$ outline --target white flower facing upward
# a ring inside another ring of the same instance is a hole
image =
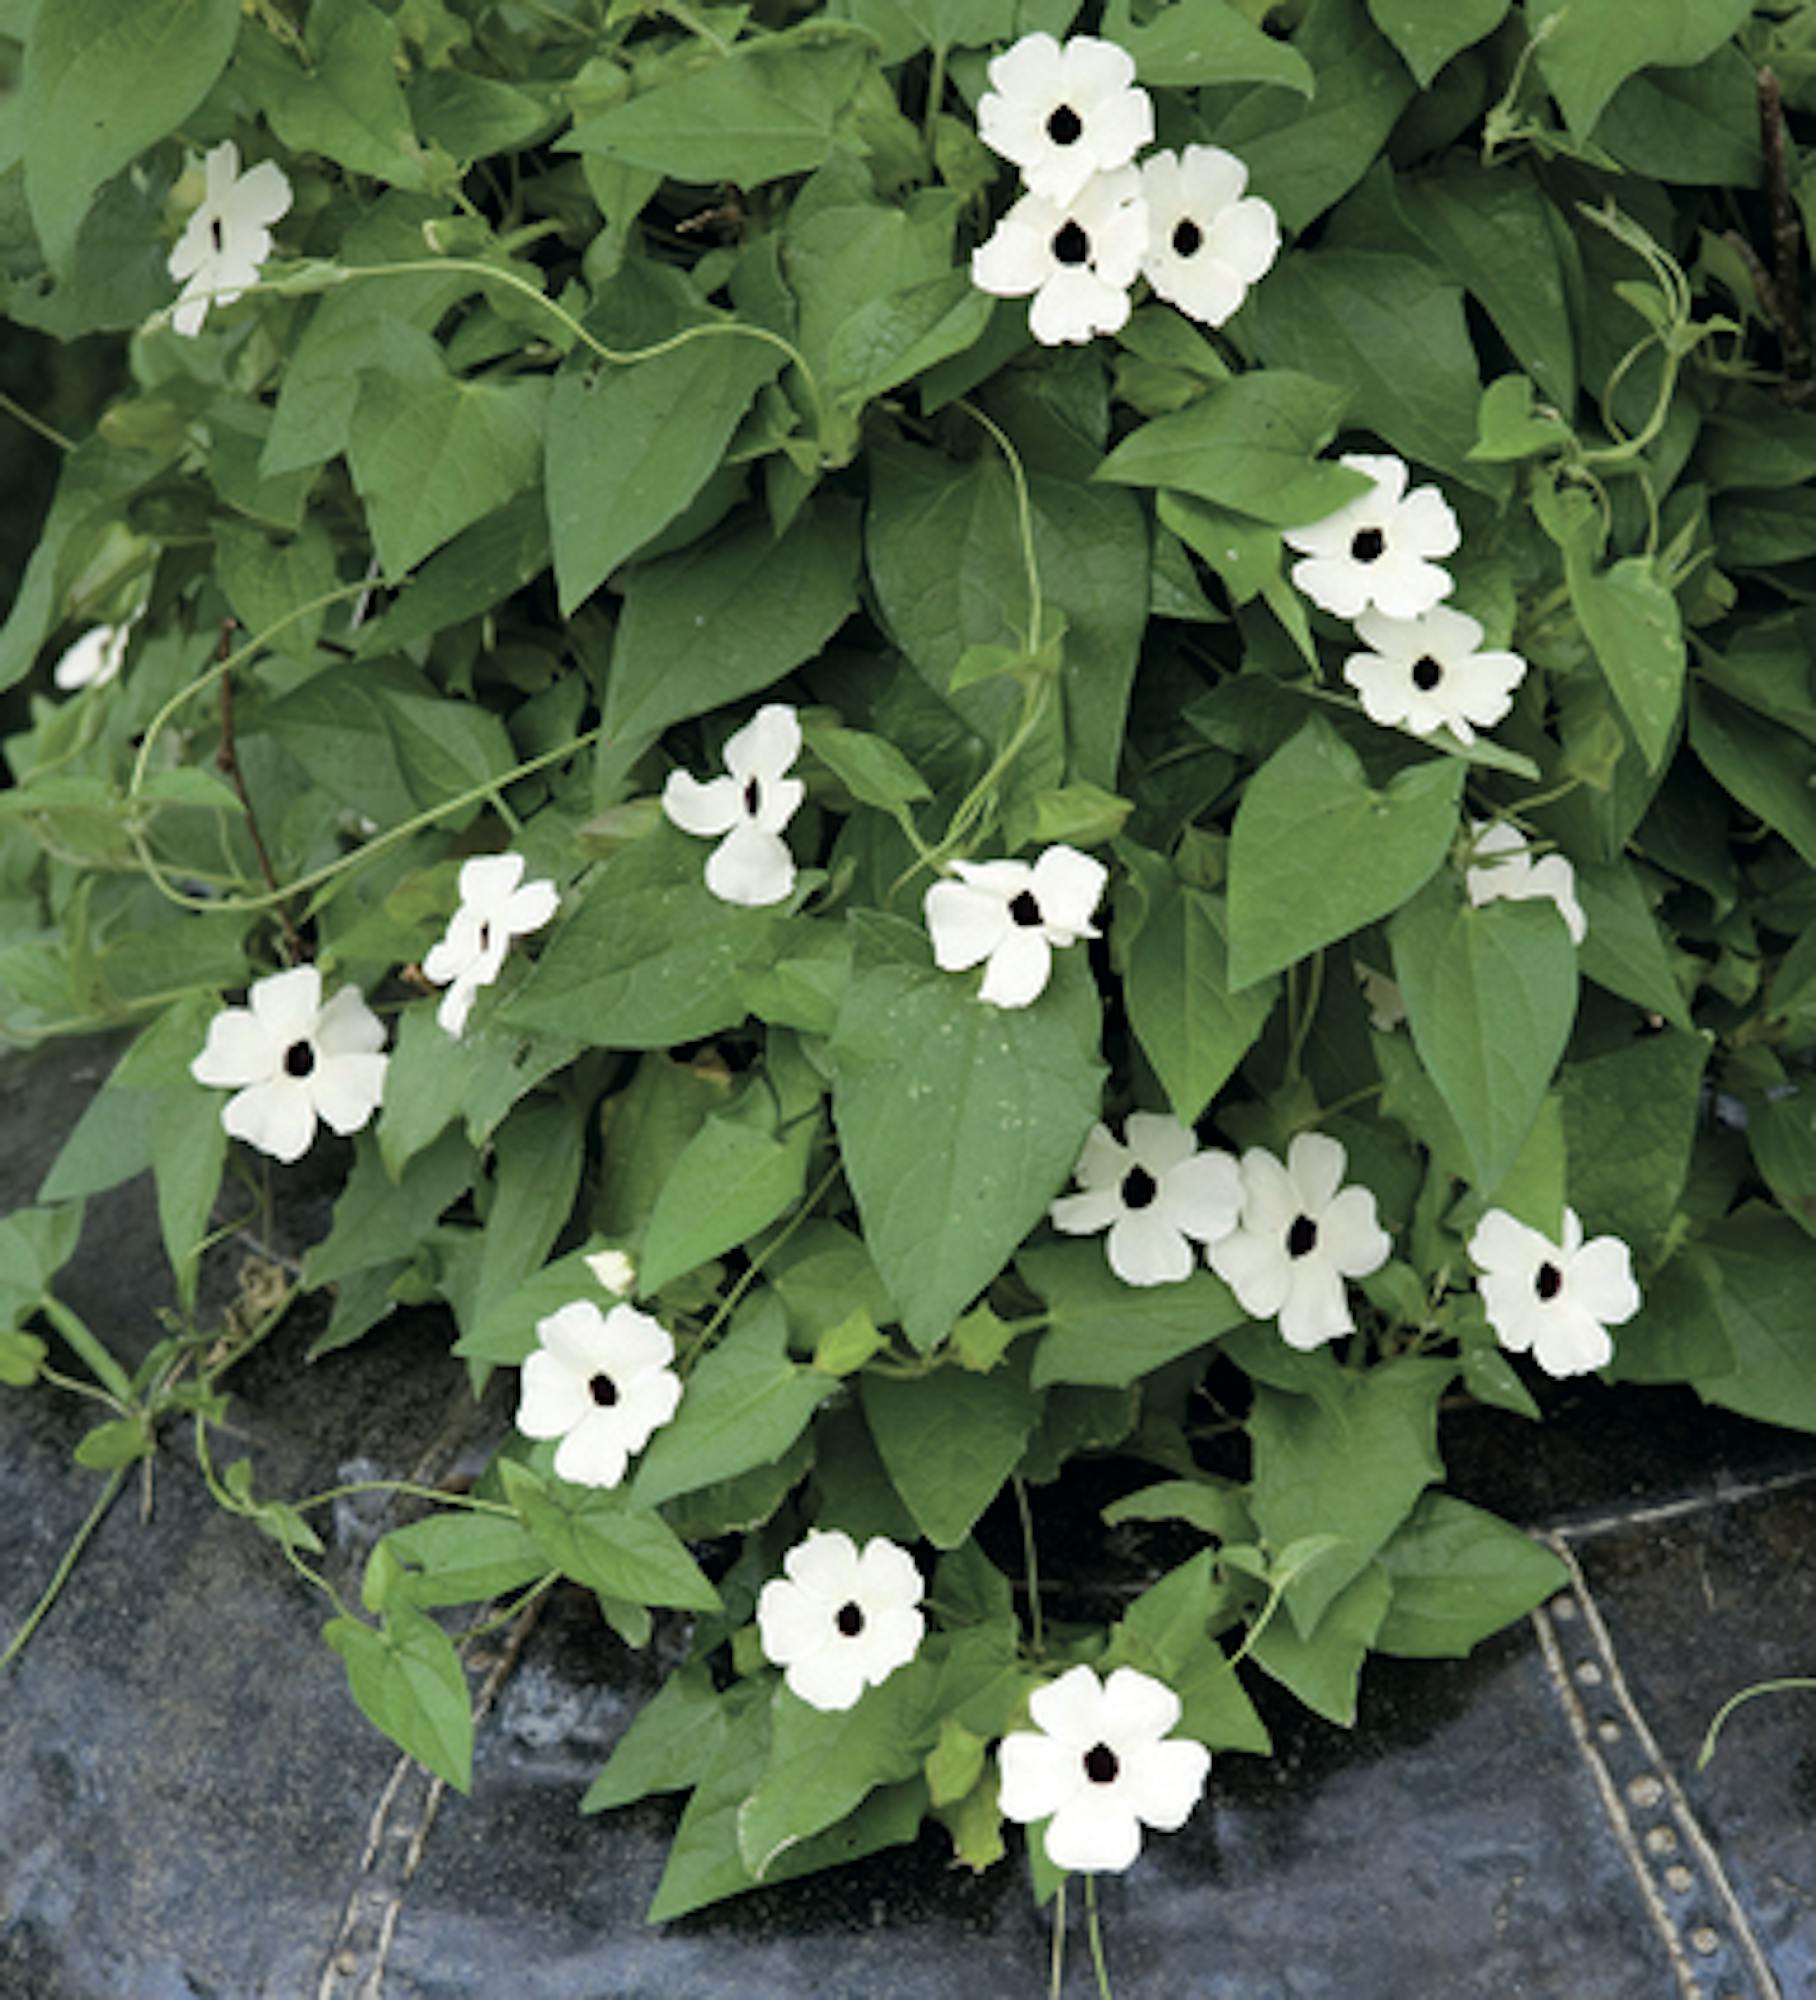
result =
[[[292,200],[291,184],[277,163],[267,160],[240,174],[237,144],[227,139],[205,156],[205,194],[169,255],[167,270],[184,287],[171,316],[175,332],[189,337],[199,334],[211,304],[230,305],[254,282],[273,245],[269,227],[289,211]]]
[[[1478,1283],[1488,1317],[1502,1346],[1513,1352],[1532,1352],[1540,1368],[1556,1378],[1600,1369],[1612,1358],[1613,1344],[1605,1328],[1632,1319],[1643,1301],[1632,1273],[1629,1246],[1610,1234],[1585,1242],[1578,1214],[1565,1208],[1563,1241],[1558,1245],[1503,1210],[1490,1208],[1477,1225],[1466,1247],[1481,1273]]]
[[[1210,1751],[1193,1739],[1168,1737],[1183,1713],[1179,1697],[1161,1682],[1130,1667],[1118,1667],[1102,1682],[1089,1666],[1077,1665],[1033,1694],[1028,1705],[1036,1730],[1010,1732],[999,1745],[1000,1810],[1022,1824],[1047,1819],[1043,1845],[1054,1866],[1075,1871],[1125,1871],[1139,1855],[1142,1825],[1173,1832],[1183,1825],[1202,1796],[1211,1763]]]
[[[1051,972],[1052,951],[1100,934],[1090,921],[1108,878],[1105,866],[1064,843],[1047,848],[1033,864],[1014,860],[950,863],[955,879],[938,881],[925,892],[924,911],[937,964],[945,971],[963,971],[984,962],[986,966],[978,998],[999,1007],[1016,1008],[1031,1004],[1044,989]]]
[[[343,987],[323,1006],[319,971],[312,965],[300,965],[252,984],[246,1007],[227,1007],[210,1021],[204,1048],[189,1068],[196,1082],[237,1092],[221,1110],[226,1132],[287,1164],[298,1160],[311,1144],[319,1118],[343,1136],[363,1128],[381,1104],[388,1058],[382,1052],[386,1032],[355,987]]]
[[[89,629],[66,650],[54,666],[52,673],[54,685],[66,691],[107,685],[117,677],[123,664],[130,640],[133,620],[114,625],[100,625]]]
[[[792,855],[781,834],[805,797],[804,784],[786,775],[801,752],[802,736],[795,708],[771,702],[726,741],[723,754],[728,775],[702,784],[680,769],[669,774],[662,796],[663,813],[681,830],[697,837],[722,837],[705,864],[706,888],[721,900],[753,908],[786,900],[796,875]]]
[[[756,1614],[763,1654],[782,1670],[788,1690],[808,1705],[827,1712],[850,1709],[868,1686],[876,1686],[914,1658],[924,1633],[923,1579],[909,1552],[882,1535],[871,1538],[860,1552],[845,1532],[814,1530],[784,1556],[785,1578],[771,1578],[759,1592]]]
[[[1554,903],[1566,922],[1572,941],[1580,946],[1587,934],[1587,920],[1576,894],[1574,869],[1566,857],[1556,852],[1534,859],[1526,838],[1509,822],[1471,822],[1474,863],[1465,869],[1465,886],[1470,902],[1478,908],[1501,898],[1518,900],[1547,899]]]
[[[1435,486],[1422,486],[1407,494],[1408,467],[1391,455],[1342,454],[1339,463],[1370,478],[1374,487],[1318,522],[1283,532],[1284,542],[1304,557],[1291,570],[1293,583],[1321,609],[1344,619],[1355,619],[1372,606],[1392,618],[1412,619],[1429,610],[1452,590],[1452,578],[1438,563],[1460,546],[1460,530],[1453,511]]]
[[[497,979],[513,939],[538,929],[553,917],[559,901],[553,882],[542,880],[519,885],[525,866],[522,856],[507,853],[472,857],[462,864],[458,880],[460,903],[445,932],[423,960],[422,972],[429,981],[449,987],[436,1012],[439,1024],[451,1037],[461,1036],[477,992]]]
[[[1239,309],[1247,292],[1273,265],[1281,243],[1278,221],[1270,203],[1245,193],[1249,170],[1235,155],[1212,145],[1187,145],[1182,154],[1160,151],[1141,163],[1142,190],[1148,207],[1149,241],[1141,268],[1156,294],[1205,324],[1219,327]]]
[[[526,1437],[561,1440],[554,1457],[555,1475],[574,1484],[610,1488],[623,1482],[629,1461],[676,1412],[683,1386],[670,1366],[675,1352],[671,1337],[655,1318],[621,1302],[604,1315],[591,1300],[573,1301],[536,1323],[539,1346],[524,1362],[516,1426]]]
[[[1371,721],[1425,737],[1446,726],[1461,744],[1473,744],[1476,729],[1491,728],[1510,712],[1514,692],[1528,671],[1524,658],[1510,651],[1480,650],[1484,630],[1476,619],[1441,604],[1413,619],[1393,618],[1377,610],[1366,611],[1354,620],[1356,635],[1370,651],[1350,654],[1343,665],[1343,677],[1357,692]]]
[[[1342,1143],[1325,1134],[1301,1133],[1292,1139],[1285,1164],[1263,1148],[1249,1148],[1241,1157],[1242,1211],[1238,1229],[1209,1247],[1206,1261],[1231,1289],[1245,1312],[1258,1319],[1277,1317],[1282,1337],[1294,1348],[1307,1351],[1354,1329],[1344,1281],[1370,1274],[1388,1260],[1392,1241],[1378,1223],[1374,1193],[1359,1185],[1341,1186],[1347,1158]]]
[[[1055,1229],[1078,1236],[1108,1229],[1107,1256],[1112,1271],[1128,1285],[1145,1286],[1184,1281],[1197,1263],[1192,1243],[1210,1244],[1235,1228],[1243,1195],[1236,1160],[1224,1152],[1197,1150],[1193,1132],[1174,1117],[1138,1111],[1126,1118],[1124,1140],[1119,1142],[1102,1122],[1093,1127],[1073,1174],[1083,1192],[1059,1197],[1048,1210]]]
[[[972,280],[981,289],[998,297],[1032,296],[1028,327],[1041,344],[1081,343],[1121,328],[1130,316],[1129,290],[1138,276],[1148,243],[1148,222],[1139,173],[1132,166],[1095,177],[1067,202],[1059,203],[1037,194],[1025,194],[1004,216],[990,239],[972,254]]]
[[[1045,32],[1028,33],[988,65],[990,87],[977,102],[977,130],[984,144],[1019,167],[1029,192],[1064,208],[1094,177],[1127,166],[1154,135],[1153,109],[1147,92],[1135,84],[1135,60],[1117,44],[1089,36],[1072,37],[1063,46]]]

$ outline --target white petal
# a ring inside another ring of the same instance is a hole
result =
[[[585,1414],[590,1405],[585,1376],[545,1348],[539,1348],[526,1358],[520,1375],[520,1397],[515,1426],[527,1437],[544,1440],[564,1436]]]
[[[1184,1281],[1194,1269],[1195,1257],[1186,1237],[1152,1206],[1143,1210],[1127,1212],[1111,1227],[1106,1248],[1111,1270],[1125,1283],[1137,1287]]]
[[[1054,1815],[1046,1830],[1044,1845],[1049,1859],[1056,1867],[1082,1872],[1121,1872],[1131,1866],[1140,1854],[1140,1826],[1134,1812],[1126,1807],[1115,1807],[1093,1797],[1084,1792]]]
[[[1083,1753],[1106,1735],[1104,1690],[1095,1673],[1081,1663],[1039,1689],[1029,1699],[1030,1718],[1046,1735]]]
[[[942,970],[963,971],[981,962],[1002,943],[1011,925],[1004,899],[960,881],[944,880],[931,885],[924,895],[923,909],[936,963]]]
[[[477,982],[457,978],[448,987],[437,1009],[437,1023],[454,1040],[461,1037],[478,991]],[[429,970],[425,961],[425,974]]]
[[[382,1049],[385,1038],[385,1026],[366,1004],[362,995],[355,986],[339,988],[321,1012],[315,1025],[312,1039],[321,1055],[335,1057],[354,1054],[371,1055]]]
[[[858,1559],[856,1596],[867,1613],[917,1605],[924,1594],[924,1582],[917,1564],[906,1549],[884,1536],[874,1536],[865,1545]]]
[[[1241,1177],[1236,1161],[1226,1153],[1209,1150],[1179,1164],[1167,1173],[1157,1205],[1171,1223],[1202,1244],[1228,1236],[1239,1224],[1243,1195]]]
[[[1210,1751],[1201,1743],[1184,1738],[1142,1744],[1120,1751],[1126,1795],[1141,1821],[1161,1831],[1174,1831],[1184,1824],[1202,1796],[1211,1763]]]
[[[1539,1366],[1551,1376],[1561,1378],[1587,1373],[1606,1365],[1613,1355],[1613,1341],[1599,1322],[1589,1312],[1560,1300],[1537,1321],[1532,1349]]]
[[[1287,1274],[1287,1293],[1278,1313],[1279,1332],[1290,1346],[1305,1352],[1354,1329],[1342,1279],[1328,1262],[1315,1254],[1291,1261]]]
[[[233,219],[241,225],[269,225],[281,219],[290,209],[293,194],[288,179],[274,161],[266,160],[257,164],[238,180],[229,197]]]
[[[1177,1725],[1183,1710],[1179,1696],[1164,1683],[1131,1667],[1119,1667],[1111,1673],[1104,1685],[1104,1734],[1120,1755],[1125,1745],[1142,1739],[1163,1737]]]
[[[268,1080],[279,1073],[283,1051],[248,1008],[230,1007],[211,1018],[203,1050],[190,1062],[190,1074],[200,1083],[211,1086],[237,1088]]]
[[[320,1116],[337,1133],[345,1137],[363,1128],[382,1104],[388,1057],[382,1054],[358,1053],[322,1057],[305,1083]]]
[[[1131,1150],[1116,1138],[1100,1120],[1088,1135],[1072,1174],[1080,1186],[1089,1189],[1118,1188],[1130,1165],[1135,1164]]]
[[[482,950],[480,935],[482,921],[473,908],[464,903],[453,914],[443,935],[423,958],[422,969],[425,977],[435,984],[446,984],[469,972],[478,961]]]
[[[510,897],[504,913],[506,927],[512,935],[525,935],[539,929],[553,918],[559,906],[559,893],[552,881],[544,879],[525,884]]]
[[[1033,294],[1054,275],[1057,265],[1052,249],[1052,230],[1039,230],[1023,212],[1026,203],[1020,203],[1004,217],[988,240],[974,250],[971,263],[972,284],[993,296],[1013,298]]]
[[[523,873],[525,864],[522,855],[507,853],[473,856],[463,863],[458,878],[458,890],[461,901],[479,921],[495,920],[509,901]]]
[[[795,871],[791,852],[782,837],[751,824],[734,826],[708,858],[703,876],[708,890],[721,900],[745,907],[763,907],[785,901],[794,887]]]
[[[1319,1251],[1338,1272],[1351,1279],[1369,1275],[1387,1261],[1392,1249],[1391,1239],[1379,1223],[1375,1196],[1370,1190],[1357,1184],[1341,1190],[1318,1217]]]
[[[682,770],[669,773],[662,795],[662,809],[671,822],[685,832],[702,838],[725,834],[743,821],[742,786],[732,777],[719,777],[703,784]]]
[[[818,1710],[832,1712],[847,1710],[855,1705],[864,1692],[865,1682],[860,1654],[848,1644],[829,1645],[824,1651],[799,1659],[785,1668],[786,1685],[799,1699]]]
[[[742,785],[753,779],[781,779],[797,759],[803,742],[796,709],[786,704],[771,703],[759,709],[753,719],[730,737],[724,747],[724,760],[728,771]]]
[[[284,1163],[293,1163],[307,1151],[314,1137],[317,1119],[310,1095],[303,1085],[285,1075],[240,1091],[222,1109],[222,1125],[227,1132]]]
[[[1049,1221],[1062,1233],[1077,1235],[1094,1234],[1115,1224],[1126,1212],[1118,1187],[1112,1186],[1091,1189],[1055,1199],[1049,1207]]]
[[[1013,1732],[1002,1739],[997,1753],[1000,1778],[999,1807],[1004,1816],[1021,1824],[1048,1818],[1080,1790],[1084,1781],[1079,1751],[1039,1732]]]
[[[1240,1171],[1243,1189],[1243,1228],[1266,1235],[1283,1233],[1305,1205],[1300,1187],[1282,1163],[1264,1148],[1250,1147],[1241,1156]]]
[[[1030,886],[1040,909],[1043,927],[1053,943],[1069,942],[1072,937],[1097,935],[1090,921],[1103,892],[1109,873],[1102,862],[1060,843],[1045,850],[1034,864]]]
[[[562,1440],[555,1455],[553,1469],[558,1477],[574,1484],[605,1488],[615,1487],[623,1481],[628,1465],[627,1438],[616,1408],[593,1408],[587,1411]]]
[[[1398,509],[1393,528],[1393,540],[1397,546],[1425,558],[1442,558],[1454,554],[1460,545],[1460,526],[1454,513],[1436,486],[1423,486],[1408,494]]]
[[[1298,1191],[1303,1212],[1316,1218],[1334,1197],[1341,1183],[1346,1163],[1346,1152],[1340,1141],[1326,1134],[1308,1131],[1296,1134],[1290,1142],[1286,1165],[1288,1174]]]
[[[774,1665],[785,1666],[823,1650],[833,1632],[825,1604],[796,1585],[781,1578],[771,1578],[760,1589],[756,1610],[760,1640],[765,1657]]]
[[[1138,1111],[1130,1114],[1124,1123],[1127,1150],[1139,1164],[1157,1179],[1193,1156],[1196,1150],[1196,1141],[1192,1130],[1170,1115]]]
[[[675,1352],[672,1336],[654,1316],[623,1302],[614,1305],[599,1324],[595,1350],[617,1378],[669,1367]]]
[[[1345,556],[1308,556],[1293,565],[1290,573],[1293,584],[1318,607],[1340,618],[1353,618],[1364,609],[1370,598],[1363,568]]]
[[[983,1002],[1005,1008],[1018,1008],[1031,1004],[1045,988],[1051,969],[1051,946],[1038,930],[1012,927],[990,956],[978,995]]]
[[[320,1011],[320,975],[313,965],[303,964],[253,983],[247,996],[252,1012],[280,1050],[313,1035]]]
[[[1612,1236],[1601,1236],[1584,1246],[1568,1262],[1567,1281],[1570,1298],[1605,1324],[1618,1325],[1633,1317],[1641,1308],[1642,1296],[1632,1274],[1630,1253],[1626,1244]]]
[[[851,1596],[857,1584],[858,1552],[850,1536],[842,1530],[815,1530],[784,1555],[784,1570],[796,1584],[835,1606]]]
[[[1243,1228],[1208,1246],[1205,1257],[1211,1269],[1235,1295],[1244,1312],[1256,1319],[1273,1318],[1288,1295],[1289,1261],[1278,1237],[1257,1235]]]
[[[1105,282],[1088,264],[1070,267],[1057,267],[1035,295],[1028,322],[1034,338],[1043,345],[1080,344],[1098,334],[1119,331],[1129,316],[1130,302],[1125,291]]]

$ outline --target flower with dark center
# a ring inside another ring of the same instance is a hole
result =
[[[1356,620],[1371,609],[1393,619],[1412,620],[1431,610],[1452,589],[1452,577],[1439,563],[1458,549],[1461,533],[1455,516],[1436,486],[1422,486],[1407,493],[1408,467],[1391,454],[1342,454],[1339,463],[1369,479],[1371,488],[1320,521],[1283,531],[1283,541],[1304,558],[1292,565],[1292,580],[1316,605],[1340,618]]]
[[[794,888],[795,866],[783,832],[805,798],[804,783],[788,774],[801,751],[802,740],[797,711],[786,703],[768,703],[726,741],[723,752],[727,775],[702,783],[681,769],[669,773],[661,798],[665,817],[687,834],[719,840],[705,864],[704,878],[709,891],[721,900],[752,908],[785,901]]]
[[[1277,1317],[1281,1335],[1292,1347],[1307,1351],[1353,1329],[1344,1281],[1368,1275],[1388,1260],[1392,1242],[1378,1222],[1374,1194],[1362,1186],[1342,1186],[1347,1154],[1339,1141],[1327,1135],[1302,1131],[1293,1138],[1284,1163],[1263,1148],[1249,1148],[1240,1161],[1241,1209],[1238,1227],[1210,1246],[1206,1256],[1213,1270],[1231,1288],[1244,1311],[1257,1318]]]
[[[672,1367],[674,1348],[670,1335],[652,1316],[621,1302],[603,1314],[591,1300],[573,1301],[536,1322],[538,1346],[523,1364],[516,1426],[528,1438],[560,1440],[554,1459],[555,1475],[576,1485],[609,1488],[623,1483],[630,1461],[676,1413],[683,1387]]]
[[[1513,1352],[1531,1352],[1540,1368],[1556,1378],[1600,1369],[1613,1357],[1614,1345],[1607,1329],[1633,1318],[1643,1304],[1626,1243],[1609,1234],[1586,1241],[1576,1211],[1564,1209],[1562,1238],[1557,1243],[1503,1209],[1491,1208],[1482,1217],[1468,1241],[1468,1253],[1479,1269],[1478,1286],[1488,1319],[1502,1346]]]
[[[1053,254],[1060,264],[1074,266],[1086,263],[1090,259],[1091,248],[1088,236],[1075,220],[1068,220],[1056,234],[1053,240]]]
[[[1150,216],[1150,237],[1141,268],[1157,295],[1206,325],[1220,326],[1239,310],[1250,288],[1262,279],[1279,255],[1280,235],[1277,217],[1268,202],[1246,193],[1247,167],[1234,155],[1216,146],[1189,145],[1180,153],[1157,151],[1141,163],[1142,191]]]
[[[210,150],[204,162],[204,196],[166,260],[169,273],[183,288],[170,319],[175,332],[187,336],[199,334],[211,305],[228,306],[254,283],[273,245],[269,227],[288,212],[293,197],[289,181],[274,161],[262,161],[241,175],[237,144],[229,139]]]
[[[1357,637],[1368,650],[1350,654],[1343,666],[1343,677],[1360,695],[1365,713],[1380,726],[1401,728],[1423,738],[1442,728],[1465,745],[1475,742],[1477,730],[1489,728],[1506,716],[1528,668],[1515,652],[1483,649],[1484,628],[1471,616],[1440,604],[1412,619],[1398,619],[1377,610],[1365,611],[1354,620]]]
[[[1107,1230],[1106,1253],[1112,1271],[1127,1284],[1143,1286],[1184,1281],[1196,1266],[1195,1244],[1209,1244],[1235,1226],[1242,1196],[1236,1162],[1228,1153],[1198,1150],[1193,1132],[1174,1117],[1136,1111],[1128,1116],[1121,1141],[1101,1122],[1092,1129],[1073,1174],[1081,1191],[1055,1199],[1048,1212],[1054,1228],[1071,1235]]]
[[[1020,168],[1028,192],[1063,207],[1073,202],[1093,177],[1125,168],[1153,137],[1153,111],[1147,92],[1136,85],[1133,57],[1115,44],[1089,36],[1073,37],[1062,45],[1047,33],[1028,33],[988,65],[989,88],[977,102],[977,130],[982,143]]]
[[[521,855],[507,853],[471,857],[462,864],[458,880],[460,903],[443,935],[422,961],[424,977],[448,988],[438,1007],[437,1020],[445,1032],[457,1038],[462,1034],[478,990],[497,981],[513,940],[541,928],[555,915],[559,898],[552,880],[521,882],[526,863]]]
[[[1014,1008],[1032,1004],[1048,983],[1054,950],[1099,934],[1090,920],[1108,876],[1103,864],[1061,843],[1045,850],[1036,861],[953,862],[950,875],[928,887],[923,906],[937,964],[946,971],[963,971],[981,963],[986,966],[978,997],[992,1005]]]
[[[1101,332],[1115,332],[1128,320],[1129,290],[1139,275],[1148,240],[1148,223],[1138,170],[1127,167],[1092,177],[1064,204],[1030,192],[1007,212],[988,241],[972,253],[972,282],[997,297],[1032,297],[1028,326],[1042,344],[1081,343]]]
[[[1006,1734],[999,1748],[999,1806],[1005,1817],[1029,1825],[1046,1822],[1042,1839],[1048,1861],[1059,1868],[1083,1871],[1125,1870],[1139,1855],[1143,1825],[1171,1832],[1184,1824],[1202,1795],[1211,1764],[1210,1752],[1198,1741],[1170,1735],[1182,1718],[1182,1703],[1166,1684],[1129,1666],[1117,1667],[1104,1681],[1088,1666],[1078,1665],[1037,1690],[1028,1701],[1032,1729]]]
[[[304,964],[252,984],[246,1007],[228,1007],[212,1019],[204,1048],[189,1067],[197,1082],[236,1091],[221,1112],[226,1132],[289,1164],[308,1150],[320,1121],[344,1135],[365,1127],[382,1101],[388,1058],[383,1053],[385,1030],[354,987],[342,987],[323,1005],[319,971]]]
[[[832,1712],[851,1708],[868,1687],[877,1685],[914,1658],[925,1632],[920,1571],[907,1551],[884,1536],[872,1537],[860,1551],[845,1532],[814,1530],[784,1556],[784,1576],[766,1581],[758,1595],[756,1615],[763,1656],[782,1669],[789,1692],[812,1707]]]

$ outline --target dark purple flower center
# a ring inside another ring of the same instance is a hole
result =
[[[620,1398],[616,1384],[610,1376],[602,1372],[593,1375],[588,1382],[588,1391],[594,1403],[601,1408],[612,1408]]]
[[[1534,1286],[1537,1297],[1545,1303],[1555,1298],[1562,1288],[1563,1276],[1557,1264],[1547,1261],[1542,1263],[1535,1275]]]
[[[1076,266],[1085,263],[1090,255],[1090,241],[1086,232],[1076,221],[1068,220],[1052,239],[1052,251],[1056,260],[1063,265]]]
[[[834,1622],[839,1632],[847,1638],[855,1638],[861,1634],[865,1625],[864,1613],[856,1601],[847,1601],[836,1613]]]
[[[489,920],[483,920],[480,925],[478,935],[478,944],[482,952],[489,951],[492,933]]]
[[[1068,104],[1060,104],[1049,116],[1046,126],[1047,135],[1054,144],[1068,147],[1079,139],[1084,129],[1082,120]]]
[[[1022,890],[1008,903],[1008,912],[1012,921],[1020,928],[1038,928],[1042,921],[1040,906],[1030,890]]]
[[[1352,559],[1360,563],[1368,563],[1378,559],[1385,550],[1386,542],[1383,532],[1374,526],[1358,530],[1353,538],[1350,551]]]
[[[1318,1239],[1318,1228],[1316,1222],[1307,1215],[1301,1214],[1295,1218],[1286,1235],[1286,1247],[1290,1257],[1297,1259],[1309,1254],[1315,1247]]]
[[[754,818],[759,810],[761,795],[759,781],[753,777],[745,783],[742,795],[743,809],[748,816]]]
[[[1176,225],[1171,241],[1174,254],[1181,259],[1190,258],[1199,250],[1203,242],[1203,234],[1196,222],[1187,217]]]
[[[283,1059],[283,1069],[288,1076],[298,1079],[307,1078],[316,1066],[316,1053],[311,1042],[306,1039],[298,1039],[286,1049]]]
[[[1108,1784],[1114,1781],[1119,1771],[1119,1761],[1114,1751],[1106,1744],[1099,1742],[1086,1753],[1083,1761],[1087,1777],[1095,1784]]]
[[[1429,692],[1439,684],[1443,677],[1443,669],[1440,663],[1429,655],[1423,655],[1415,662],[1411,670],[1411,678],[1415,686],[1422,691]]]
[[[1132,1210],[1143,1209],[1153,1201],[1157,1193],[1157,1182],[1146,1169],[1138,1165],[1128,1171],[1121,1184],[1121,1198],[1125,1207]]]
[[[209,228],[213,247],[217,255],[223,252],[225,246],[223,224],[219,217],[215,217],[210,220]]]

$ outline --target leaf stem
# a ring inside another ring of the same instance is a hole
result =
[[[0,391],[0,410],[43,438],[65,454],[72,453],[78,449],[76,442],[63,434],[3,391]]]
[[[1095,1872],[1087,1872],[1085,1876],[1085,1895],[1087,1918],[1087,1934],[1100,2000],[1114,2000],[1105,1957],[1098,1912]]]
[[[137,1404],[130,1377],[97,1335],[92,1332],[74,1311],[46,1290],[39,1299],[39,1309],[97,1379],[129,1410]]]
[[[1044,1652],[1044,1640],[1037,1552],[1031,1510],[1025,1482],[1019,1474],[1013,1474],[1011,1480],[1019,1516],[1023,1546],[1029,1604],[1030,1640],[1032,1650],[1037,1658]]]
[[[87,1543],[104,1518],[126,1477],[128,1466],[117,1466],[110,1473],[100,1495],[68,1545],[46,1588],[17,1632],[0,1655],[0,1672],[18,1657],[56,1601]]]

